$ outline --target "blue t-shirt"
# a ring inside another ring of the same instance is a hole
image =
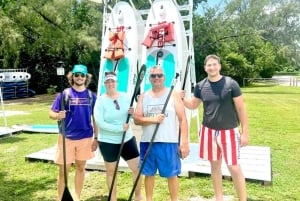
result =
[[[87,89],[81,92],[79,92],[70,87],[68,95],[64,91],[63,95],[66,113],[65,124],[65,135],[67,139],[77,140],[92,137],[93,133],[92,120],[93,110],[96,100],[96,95],[92,92],[92,98],[90,98],[89,92]],[[52,111],[57,112],[61,110],[61,93],[56,96],[56,98],[51,107]],[[64,96],[68,96],[67,101],[65,104],[66,97]],[[60,133],[62,132],[60,126],[59,128]]]
[[[101,95],[97,100],[94,110],[95,121],[99,129],[99,133],[98,140],[101,142],[116,144],[120,144],[122,140],[123,133],[123,126],[126,122],[128,114],[128,110],[130,106],[130,99],[126,93],[119,92],[119,97],[115,100],[111,99],[105,94]],[[124,142],[126,142],[132,138],[133,134],[130,126],[126,133]]]

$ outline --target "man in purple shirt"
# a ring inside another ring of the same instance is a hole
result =
[[[83,187],[86,161],[94,156],[93,150],[94,152],[97,147],[97,141],[98,131],[93,118],[93,110],[96,99],[96,95],[86,88],[91,81],[92,75],[87,73],[87,66],[80,64],[74,66],[72,71],[68,73],[67,77],[71,87],[64,90],[63,93],[58,94],[55,99],[49,112],[49,116],[50,118],[58,121],[59,125],[59,133],[65,135],[66,155],[66,160],[67,174],[70,170],[71,164],[75,163],[76,170],[75,175],[75,189],[76,199],[80,200],[81,191]],[[64,189],[64,171],[63,148],[63,136],[59,134],[57,152],[55,158],[55,163],[58,164],[59,169],[58,184],[58,200],[61,200]],[[60,123],[64,122],[65,131],[63,134]],[[62,102],[64,105],[64,110],[62,107]],[[62,118],[65,120],[61,122]]]

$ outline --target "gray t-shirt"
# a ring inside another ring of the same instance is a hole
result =
[[[195,88],[194,92],[194,96],[202,100],[203,104],[203,120],[202,124],[207,127],[218,130],[223,129],[230,129],[238,127],[239,122],[236,110],[234,105],[233,98],[241,95],[242,93],[240,88],[237,82],[229,77],[223,76],[220,80],[216,82],[211,82],[206,78],[198,83]]]

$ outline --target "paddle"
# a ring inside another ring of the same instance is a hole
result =
[[[117,59],[114,67],[113,72],[117,72],[116,71],[118,64],[118,63],[120,59]]]
[[[191,58],[193,56],[189,55],[187,60],[185,73],[183,82],[182,89],[183,91],[185,88],[185,87],[187,76],[190,70],[190,66]]]
[[[144,156],[144,159],[140,167],[137,178],[136,179],[132,190],[130,195],[128,199],[128,201],[131,201],[132,199],[133,194],[138,183],[139,179],[141,175],[141,173],[145,165],[145,163],[151,150],[153,143],[157,133],[158,129],[160,125],[160,123],[157,123],[151,139],[149,143],[149,145]],[[168,95],[166,100],[163,106],[163,108],[161,112],[161,114],[164,114],[170,98],[173,90],[176,84],[177,80],[178,76],[179,78],[179,73],[176,73],[175,79],[174,79]]]
[[[60,120],[61,132],[63,139],[63,156],[64,174],[64,180],[65,186],[61,201],[73,201],[73,199],[70,192],[69,191],[68,186],[67,175],[66,158],[66,151],[65,134],[65,122],[64,118]],[[64,111],[65,109],[63,93],[63,89],[61,93],[61,98],[60,102],[61,106],[61,111]],[[62,80],[62,75],[61,78]]]
[[[122,137],[120,149],[118,154],[117,159],[116,165],[114,171],[113,177],[110,189],[108,199],[108,201],[110,201],[116,176],[119,163],[122,152],[124,146],[124,142],[126,134],[126,131],[124,131]],[[144,76],[146,72],[146,65],[142,65],[142,66],[138,74],[137,79],[134,90],[133,94],[131,98],[130,106],[132,108],[135,97],[138,92],[140,88],[140,85],[143,80]],[[127,115],[126,123],[128,123],[130,119],[130,114]]]
[[[190,70],[190,65],[191,57],[193,56],[189,55],[187,60],[185,73],[183,81],[183,84],[181,89],[184,90],[185,88],[187,76]],[[181,130],[179,125],[179,129],[178,142],[179,146],[180,146],[181,134]],[[181,154],[179,150],[180,155],[181,157]]]

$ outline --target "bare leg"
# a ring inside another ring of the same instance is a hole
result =
[[[117,162],[105,162],[106,172],[106,180],[108,189],[110,192],[112,182],[115,169],[116,163]],[[117,184],[116,186],[117,180],[117,176],[115,179],[110,201],[117,201],[117,195],[116,197],[117,189]]]
[[[240,166],[241,165],[236,165],[232,166],[228,166],[228,168],[231,174],[235,189],[237,193],[238,197],[240,201],[246,201],[247,199],[246,185],[244,176],[243,175],[242,170]]]
[[[145,176],[145,185],[146,197],[146,201],[153,201],[153,190],[154,186],[155,176]]]
[[[168,185],[171,198],[171,201],[178,201],[178,193],[179,185],[178,178],[177,176],[173,176],[175,177],[168,178]]]
[[[221,167],[222,161],[221,159],[217,161],[210,161],[211,167],[211,172],[212,182],[214,190],[216,201],[222,201],[223,199],[222,181],[222,176]]]
[[[57,181],[58,189],[58,200],[61,201],[65,186],[64,173],[64,165],[58,165],[59,169],[58,182]],[[68,177],[68,176],[71,164],[68,164],[66,165],[67,169],[67,179]]]
[[[75,168],[76,166],[75,173],[75,193],[77,197],[78,200],[80,200],[81,192],[82,191],[85,177],[85,169],[86,161],[82,161],[76,160],[75,163]]]
[[[133,159],[127,161],[128,167],[131,169],[132,173],[133,181],[134,183],[138,175],[139,171],[138,164],[139,166],[139,157],[137,157]],[[142,200],[142,196],[141,189],[142,180],[141,177],[140,178],[135,189],[135,199],[134,199],[135,201]]]

